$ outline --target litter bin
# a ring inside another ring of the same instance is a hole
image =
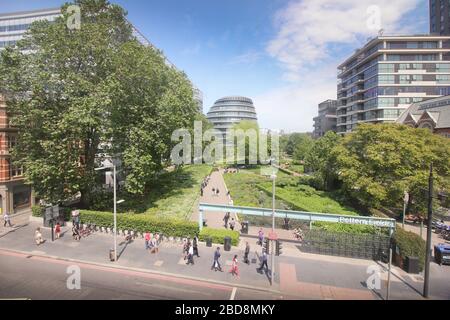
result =
[[[248,221],[244,221],[243,223],[242,221],[241,228],[241,234],[248,234],[249,223]]]
[[[207,237],[206,240],[206,246],[208,247],[212,247],[212,238],[211,237]]]
[[[110,261],[115,261],[115,253],[114,249],[110,249],[109,253]]]
[[[224,251],[230,251],[231,249],[231,238],[229,237],[225,237],[224,240]]]
[[[405,270],[407,273],[414,274],[419,274],[420,270],[419,265],[419,258],[417,257],[413,257],[407,256],[405,262]]]

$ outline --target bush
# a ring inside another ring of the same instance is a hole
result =
[[[399,250],[401,258],[404,262],[407,256],[419,258],[419,264],[422,272],[425,266],[426,246],[426,242],[418,235],[412,232],[406,231],[400,228],[398,228],[395,233],[394,237],[394,241]]]
[[[33,205],[31,209],[32,209],[32,216],[35,217],[43,217],[43,208],[39,205]]]
[[[230,237],[231,239],[231,243],[233,246],[237,246],[239,242],[239,239],[240,235],[238,231],[234,231],[223,229],[203,228],[199,235],[199,240],[202,241],[206,241],[206,239],[210,237],[211,238],[213,243],[218,244],[224,244],[224,238],[226,237]]]
[[[199,232],[198,223],[194,222],[157,217],[141,214],[117,214],[117,230],[132,230],[138,232],[145,233],[143,232],[161,233],[166,236],[181,237],[193,237]],[[103,227],[113,227],[114,221],[113,213],[109,212],[105,212],[81,210],[80,213],[82,223],[91,223]]]

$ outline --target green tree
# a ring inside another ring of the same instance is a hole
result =
[[[427,188],[429,167],[432,162],[434,166],[435,184],[437,189],[448,189],[448,179],[450,167],[450,141],[442,136],[436,135],[425,129],[416,129],[406,126],[394,124],[388,124],[370,125],[359,125],[356,131],[346,136],[341,143],[333,151],[339,167],[339,176],[348,192],[363,205],[370,207],[389,206],[395,206],[402,203],[404,191],[410,191],[417,210],[424,207],[424,192]]]
[[[169,156],[172,143],[170,139],[174,127],[190,127],[197,113],[191,85],[184,74],[166,65],[162,54],[153,48],[143,46],[133,37],[131,25],[127,22],[125,10],[105,0],[78,0],[73,3],[81,7],[81,30],[70,30],[65,23],[68,19],[67,4],[62,7],[63,15],[53,22],[41,21],[33,23],[23,40],[19,42],[17,48],[8,48],[1,53],[0,64],[0,87],[5,98],[12,124],[19,129],[18,143],[13,152],[14,162],[26,168],[25,176],[26,182],[32,184],[37,195],[44,200],[55,203],[80,193],[82,205],[88,207],[96,185],[94,168],[99,157],[99,151],[106,152],[121,159],[127,178],[127,187],[130,192],[141,193],[145,190],[146,184]]]
[[[330,189],[337,177],[336,157],[334,153],[332,152],[335,147],[339,145],[341,137],[332,131],[329,131],[322,137],[315,141],[305,156],[305,165],[308,169],[313,171],[316,176],[322,181],[322,185],[325,190]]]
[[[302,161],[304,160],[305,156],[309,151],[313,144],[313,140],[310,135],[303,133],[292,133],[288,138],[285,144],[285,148],[284,150],[288,155],[292,156],[295,160]]]

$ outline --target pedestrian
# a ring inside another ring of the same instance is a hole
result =
[[[219,196],[219,189],[217,187],[216,191],[216,195]]]
[[[217,195],[216,194],[216,190],[217,189],[213,188],[212,189],[213,196]]]
[[[188,260],[187,259],[189,253],[189,249],[191,244],[190,242],[190,239],[186,239],[188,240],[185,240],[183,248],[184,260]]]
[[[10,217],[6,211],[4,214],[4,227],[6,227],[8,223],[9,227],[12,227],[11,220],[10,222]]]
[[[258,271],[262,271],[264,268],[265,266],[266,270],[268,270],[267,257],[267,255],[265,251],[264,251],[262,255],[261,261],[261,265],[259,269],[258,270]]]
[[[232,261],[232,264],[230,272],[233,275],[235,275],[239,277],[238,263],[237,259],[239,258],[237,257],[239,256],[235,255]]]
[[[230,197],[230,191],[228,191],[227,194],[228,197]]]
[[[259,245],[263,246],[262,245],[264,240],[264,233],[262,229],[261,227],[258,233],[258,235]]]
[[[248,264],[249,266],[250,262],[248,258],[250,251],[250,246],[248,242],[246,242],[246,245],[244,255],[244,263]]]
[[[189,265],[189,264],[194,265],[194,261],[193,257],[194,253],[193,245],[192,244],[189,246],[188,253],[188,260],[186,264]]]
[[[42,234],[39,227],[38,227],[35,232],[35,241],[38,246],[41,244],[45,242],[43,238]]]
[[[145,234],[145,249],[148,250],[150,245],[151,237],[150,238],[150,233],[147,231]]]
[[[220,262],[219,260],[221,255],[220,252],[220,247],[217,247],[216,251],[214,253],[214,257],[213,264],[211,268],[212,271],[214,269],[215,271],[219,270],[219,271],[223,272],[221,267]]]
[[[201,192],[201,197],[203,197],[203,186],[202,186],[201,190],[200,194]]]
[[[198,258],[200,257],[198,251],[198,238],[196,235],[193,240],[193,254],[197,256]]]
[[[59,239],[60,237],[61,230],[61,226],[59,222],[58,221],[55,227],[55,231],[56,239]]]
[[[158,253],[159,251],[158,245],[157,241],[156,236],[153,236],[152,240],[151,238],[151,253]]]
[[[228,212],[227,212],[224,217],[223,219],[225,228],[228,229],[228,222],[230,217],[230,213]]]
[[[235,225],[235,221],[233,217],[230,223],[230,228],[233,232],[234,231]]]
[[[77,227],[76,226],[75,224],[72,228],[72,235],[74,240],[76,241],[80,241],[81,237],[81,236]]]

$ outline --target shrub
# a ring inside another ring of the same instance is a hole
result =
[[[400,228],[398,228],[395,233],[394,237],[394,241],[399,250],[400,255],[403,261],[405,260],[407,256],[415,257],[419,258],[419,262],[421,270],[423,270],[425,265],[426,247],[426,242],[418,235],[412,232],[406,231]]]
[[[194,237],[198,232],[198,223],[194,222],[157,217],[141,214],[117,214],[117,230],[131,230],[143,233],[148,231],[154,233],[158,232],[164,234],[165,236],[184,237]],[[89,211],[83,209],[80,213],[82,223],[92,223],[98,225],[96,226],[108,227],[112,228],[114,223],[113,213],[109,212]]]
[[[32,216],[35,217],[43,217],[43,208],[39,205],[33,205],[31,209],[32,209]]]
[[[226,237],[230,237],[231,239],[231,243],[233,246],[237,246],[239,242],[239,239],[240,235],[238,231],[234,231],[223,229],[203,228],[199,235],[199,240],[202,241],[206,241],[206,239],[210,237],[211,238],[213,243],[218,244],[224,244],[224,238]]]

